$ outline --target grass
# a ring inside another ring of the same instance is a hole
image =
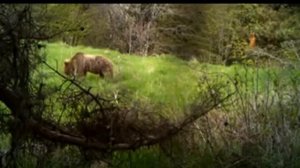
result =
[[[88,87],[93,87],[94,91],[101,92],[120,93],[125,92],[130,95],[130,98],[134,100],[145,100],[152,104],[162,106],[166,105],[174,110],[176,109],[179,111],[192,100],[195,95],[197,87],[197,77],[187,63],[168,55],[162,55],[158,57],[142,57],[135,55],[122,54],[115,51],[80,46],[76,47],[71,47],[64,45],[61,43],[52,43],[47,45],[46,54],[47,52],[47,62],[63,74],[63,63],[65,59],[69,58],[79,51],[90,54],[102,55],[108,58],[113,62],[115,70],[115,76],[113,80],[99,78],[97,75],[89,73],[85,79],[83,79],[83,84]],[[56,75],[50,75],[47,79],[47,83],[52,84],[57,84],[61,83],[62,79]]]
[[[280,143],[274,146],[273,142],[276,138],[286,140],[286,143],[294,147],[291,153],[295,156],[290,158],[289,167],[297,167],[299,163],[297,155],[299,150],[299,131],[292,129],[289,124],[295,120],[292,111],[298,112],[297,105],[289,105],[279,97],[271,106],[262,101],[268,96],[279,95],[284,95],[286,90],[290,90],[288,95],[293,96],[299,83],[299,70],[294,70],[279,68],[260,68],[238,65],[228,67],[221,65],[214,65],[201,63],[194,60],[190,61],[184,61],[170,55],[165,55],[146,57],[124,54],[107,49],[99,49],[82,46],[71,47],[61,43],[48,43],[46,50],[48,63],[63,74],[63,60],[69,58],[79,51],[90,54],[102,55],[112,60],[116,73],[114,79],[102,79],[92,73],[82,80],[83,85],[93,88],[93,92],[123,94],[132,102],[138,100],[160,107],[160,112],[168,115],[182,113],[187,106],[192,103],[199,89],[199,79],[204,76],[212,77],[215,82],[221,82],[228,78],[239,81],[239,93],[245,97],[238,98],[225,109],[218,109],[208,114],[206,118],[196,123],[199,127],[195,137],[200,136],[193,145],[194,149],[190,151],[186,149],[191,138],[183,136],[178,137],[187,140],[175,146],[183,149],[176,153],[178,159],[172,160],[164,155],[158,147],[144,148],[135,151],[115,152],[112,159],[113,167],[176,167],[176,164],[182,164],[188,167],[218,167],[248,167],[259,165],[265,167],[283,167],[281,161],[284,156],[288,158],[289,152],[284,153],[278,151],[285,148],[285,143]],[[41,67],[44,73],[45,81],[48,85],[55,86],[62,83],[62,79],[45,67]],[[227,118],[229,126],[224,126],[222,121]],[[256,93],[261,95],[261,99],[254,100]],[[284,132],[292,132],[286,136]],[[281,129],[280,122],[284,123]],[[251,135],[260,135],[256,138]],[[251,143],[246,141],[251,139]]]
[[[102,55],[108,58],[113,62],[115,70],[115,76],[113,80],[102,79],[98,76],[94,74],[88,73],[87,77],[83,80],[83,84],[88,87],[92,87],[96,92],[103,93],[114,93],[114,94],[126,92],[132,100],[143,100],[151,104],[161,106],[159,107],[167,106],[166,111],[182,111],[187,105],[193,101],[197,93],[199,78],[201,75],[214,74],[223,74],[233,78],[238,77],[249,81],[253,80],[255,75],[259,76],[258,80],[251,83],[253,90],[256,86],[260,90],[264,90],[264,84],[269,77],[273,75],[273,80],[279,76],[277,75],[286,76],[286,74],[279,74],[280,71],[275,69],[269,70],[264,69],[246,68],[240,65],[236,65],[229,67],[218,65],[203,64],[193,61],[188,62],[181,60],[169,55],[163,55],[151,57],[143,57],[135,55],[122,54],[118,52],[107,49],[99,49],[82,46],[71,47],[62,43],[48,43],[46,50],[48,63],[62,73],[64,60],[73,56],[76,52],[80,51],[89,54]],[[61,83],[62,79],[56,75],[52,75],[49,70],[45,69],[45,71],[49,72],[47,79],[47,83],[53,85]]]

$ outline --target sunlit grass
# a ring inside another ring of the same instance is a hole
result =
[[[90,54],[102,55],[108,58],[114,63],[115,73],[114,79],[102,79],[97,75],[89,73],[83,81],[84,85],[91,87],[100,93],[105,91],[112,93],[118,93],[125,90],[130,96],[134,100],[142,99],[147,101],[151,104],[158,105],[166,105],[174,110],[180,111],[184,106],[191,102],[196,93],[197,83],[198,77],[188,65],[186,62],[167,55],[164,55],[156,57],[142,57],[135,55],[122,54],[118,52],[105,49],[96,49],[88,47],[76,46],[78,47],[72,47],[59,43],[49,43],[46,50],[47,56],[47,62],[63,74],[63,63],[65,59],[69,58],[79,51]],[[55,74],[46,80],[52,84],[59,83],[63,80]]]
[[[126,93],[126,98],[133,102],[136,100],[141,100],[155,106],[159,107],[162,113],[181,113],[188,105],[192,103],[197,94],[198,87],[202,85],[199,82],[200,77],[204,75],[209,77],[218,74],[222,75],[214,80],[217,82],[229,78],[233,81],[236,80],[247,81],[247,86],[244,86],[246,92],[253,92],[257,90],[263,91],[266,86],[272,87],[275,79],[289,77],[290,71],[286,72],[280,69],[270,68],[267,69],[238,65],[229,66],[205,64],[194,60],[190,61],[184,61],[170,55],[164,55],[145,57],[136,55],[122,54],[116,51],[105,49],[100,49],[83,46],[72,47],[60,42],[58,43],[51,43],[47,44],[46,51],[47,62],[56,69],[63,74],[64,60],[72,57],[75,53],[80,51],[85,53],[104,56],[112,61],[114,66],[115,75],[113,79],[102,79],[97,75],[89,73],[81,82],[88,87],[93,87],[92,91],[102,94],[113,94]],[[46,80],[49,85],[58,85],[62,82],[62,78],[52,72],[48,68],[44,67],[43,71],[49,72]]]

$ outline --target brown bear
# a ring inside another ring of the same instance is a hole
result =
[[[100,75],[100,77],[104,77],[108,75],[113,78],[113,65],[110,60],[101,56],[98,56],[85,54],[81,52],[78,52],[70,59],[65,60],[64,65],[64,71],[66,75],[75,76],[86,76],[86,73],[89,72]]]

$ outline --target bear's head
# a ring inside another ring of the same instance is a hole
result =
[[[74,66],[73,66],[71,61],[68,59],[67,58],[64,62],[64,71],[66,75],[70,75],[73,74],[74,70]]]

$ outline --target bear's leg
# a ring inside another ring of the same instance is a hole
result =
[[[104,78],[104,75],[102,71],[99,73],[100,77]]]

